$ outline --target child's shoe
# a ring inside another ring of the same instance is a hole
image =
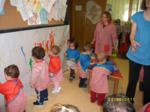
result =
[[[75,78],[71,77],[70,76],[69,81],[73,81],[73,79]]]
[[[33,103],[33,104],[38,106],[43,105],[43,103],[36,101],[34,102]]]
[[[54,88],[52,92],[54,94],[56,94],[60,92],[61,91],[61,87],[57,87],[59,88]]]
[[[91,100],[90,99],[91,103],[95,103],[97,101],[92,99]]]
[[[56,94],[57,92],[57,88],[53,88],[52,93],[52,94]]]
[[[48,98],[44,98],[44,101],[48,101]]]
[[[57,89],[57,93],[59,93],[61,91],[61,87],[58,87]]]

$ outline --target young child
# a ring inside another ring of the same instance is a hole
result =
[[[61,81],[63,80],[63,73],[62,69],[61,60],[59,55],[60,51],[60,48],[58,46],[54,45],[51,50],[51,51],[49,55],[50,60],[49,65],[49,72],[50,78],[54,86],[53,91],[52,89],[52,93],[55,93],[53,94],[58,93],[59,93],[61,89],[60,82]]]
[[[76,64],[80,56],[80,53],[77,49],[78,46],[76,42],[72,41],[70,41],[69,48],[67,50],[65,55],[66,55],[67,60],[67,64],[70,69],[70,76],[69,80],[72,81],[75,77],[75,72]]]
[[[5,83],[0,83],[0,93],[4,95],[5,96],[6,110],[8,112],[25,112],[25,110],[27,103],[27,98],[24,92],[23,91],[23,87],[22,83],[18,77],[19,77],[20,73],[18,67],[15,65],[9,65],[9,66],[4,69],[4,70],[6,81]]]
[[[68,104],[55,104],[50,111],[51,112],[80,112],[80,111],[76,106]]]
[[[106,97],[103,105],[103,112],[136,112],[134,106],[130,101],[130,97],[129,99],[125,94],[120,93],[118,94],[114,94]]]
[[[32,104],[37,105],[43,105],[44,101],[47,101],[48,99],[48,91],[47,87],[48,89],[49,79],[48,68],[48,64],[46,62],[43,58],[45,57],[45,52],[43,48],[39,46],[37,46],[33,48],[32,51],[32,55],[35,62],[34,64],[33,62],[32,73],[31,80],[30,84],[32,88],[34,88],[37,94],[37,100]]]
[[[90,66],[90,62],[91,58],[90,59],[91,50],[91,46],[87,44],[87,46],[86,44],[83,48],[83,51],[80,55],[80,56],[78,64],[78,72],[80,80],[79,85],[79,87],[86,87],[87,86],[86,82],[88,75],[88,67]]]
[[[102,105],[105,97],[106,93],[108,93],[108,78],[107,80],[108,75],[109,75],[116,70],[116,68],[112,63],[112,62],[106,60],[106,56],[104,52],[100,52],[102,53],[97,54],[97,61],[98,61],[94,66],[92,70],[92,73],[90,83],[90,90],[91,98],[91,102],[95,102],[97,100],[98,105]]]

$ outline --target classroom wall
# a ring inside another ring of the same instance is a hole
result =
[[[93,36],[96,24],[92,24],[92,22],[88,19],[85,17],[86,11],[86,6],[87,0],[71,0],[72,4],[71,2],[71,37],[74,37],[77,41],[78,42],[80,47],[82,47],[84,43],[85,44],[87,42],[91,42],[91,41],[93,38]],[[107,0],[92,0],[94,1],[100,6],[101,6],[102,11],[106,10],[105,9]],[[76,12],[75,7],[78,5],[82,7],[83,8],[79,11],[77,11]]]
[[[0,18],[0,30],[3,29],[19,28],[26,27],[31,27],[29,26],[28,25],[26,21],[25,23],[20,15],[21,14],[17,11],[16,7],[11,6],[10,4],[10,0],[5,0],[4,11],[5,11],[4,15],[1,15]],[[63,24],[63,21],[53,21],[55,20],[51,21],[50,20],[49,25],[59,24]]]

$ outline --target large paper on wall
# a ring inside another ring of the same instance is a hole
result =
[[[47,52],[50,48],[52,41],[51,37],[53,37],[53,44],[60,45],[61,47],[61,53],[60,53],[62,61],[64,57],[64,53],[67,47],[66,43],[65,45],[65,41],[69,36],[69,26],[67,25],[63,26],[61,26],[45,28],[37,29],[22,31],[14,32],[10,33],[6,33],[0,34],[0,40],[1,38],[0,45],[0,82],[6,81],[5,80],[3,71],[5,67],[11,64],[16,64],[19,68],[21,73],[20,74],[20,78],[22,81],[24,85],[24,89],[27,94],[30,95],[33,91],[34,90],[30,88],[29,84],[29,80],[31,76],[31,61],[33,61],[31,56],[31,52],[32,48],[36,45],[40,45],[43,46],[46,52],[47,54]],[[2,109],[4,106],[3,96],[1,94],[0,96],[0,112],[4,112],[4,110]],[[48,62],[48,58],[46,57],[45,58]]]
[[[5,0],[0,0],[0,15],[3,15],[4,13],[4,6]]]

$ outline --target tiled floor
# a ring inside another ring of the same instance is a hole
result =
[[[78,79],[72,82],[69,82],[67,79],[68,76],[66,75],[68,74],[66,71],[65,75],[65,79],[62,83],[62,90],[60,94],[56,95],[51,94],[51,86],[49,89],[49,101],[45,103],[45,105],[40,107],[34,106],[33,105],[33,101],[34,101],[36,96],[34,95],[29,97],[28,100],[27,112],[49,112],[50,109],[53,104],[57,103],[72,104],[78,106],[81,111],[82,112],[102,112],[102,107],[97,106],[97,104],[90,103],[88,90],[86,89],[82,89],[78,88]],[[120,81],[119,86],[119,92],[121,92],[125,93],[128,79],[128,62],[127,60],[117,59],[116,58],[116,62],[119,67],[121,72],[123,75],[123,79]],[[137,89],[135,102],[135,106],[138,111],[140,107],[141,109],[142,103],[142,93]],[[110,94],[112,94],[113,82],[111,81],[109,81],[110,89]]]

